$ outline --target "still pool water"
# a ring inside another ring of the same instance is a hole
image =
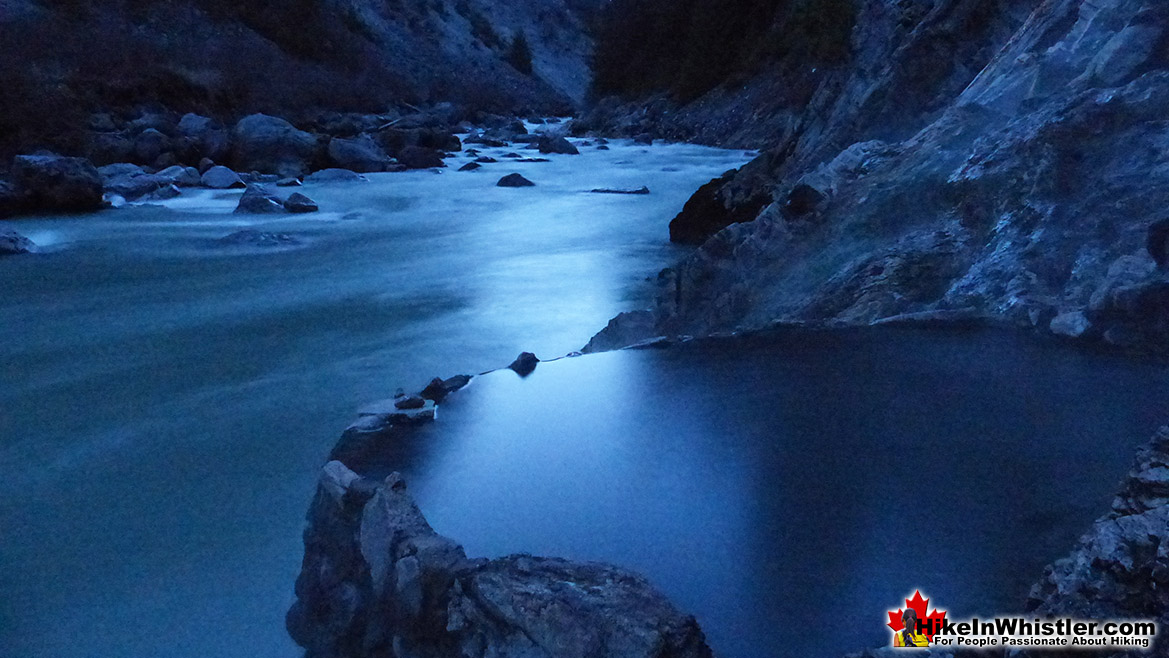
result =
[[[274,217],[232,215],[239,193],[192,192],[161,207],[137,207],[72,218],[33,218],[4,223],[46,247],[43,254],[0,259],[0,655],[7,658],[290,657],[298,654],[282,627],[301,557],[303,519],[320,465],[356,408],[401,386],[418,387],[433,376],[479,371],[507,363],[522,349],[553,356],[579,348],[616,313],[648,304],[650,278],[682,253],[666,242],[668,222],[698,186],[747,160],[743,153],[683,145],[639,146],[616,142],[608,152],[585,148],[580,156],[550,156],[551,163],[506,163],[503,149],[485,151],[502,161],[474,173],[456,173],[462,155],[446,171],[375,175],[365,184],[304,187],[323,209],[318,215]],[[291,249],[224,247],[216,240],[241,229],[286,233],[300,241]],[[497,189],[495,181],[510,172],[520,172],[538,185],[524,189]],[[589,195],[590,188],[634,188],[648,185],[649,196]]]
[[[1087,354],[997,331],[929,332],[896,328],[829,333],[795,334],[689,345],[660,351],[626,351],[546,362],[526,379],[505,370],[479,378],[443,406],[437,422],[415,438],[383,446],[358,466],[372,473],[400,469],[435,529],[463,543],[473,557],[524,552],[612,562],[644,573],[682,609],[697,616],[717,654],[726,658],[837,656],[890,642],[886,611],[898,609],[918,588],[954,618],[1022,612],[1029,588],[1105,512],[1139,445],[1169,419],[1169,369]]]

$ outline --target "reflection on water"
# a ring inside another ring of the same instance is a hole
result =
[[[933,333],[875,328],[864,332],[802,335],[590,356],[543,364],[525,380],[506,370],[480,378],[445,404],[439,423],[406,443],[384,446],[378,458],[361,466],[368,471],[402,470],[435,529],[464,543],[470,555],[495,556],[521,551],[612,562],[644,572],[682,608],[697,615],[717,653],[725,657],[838,655],[888,642],[886,612],[919,587],[955,617],[1021,611],[1028,590],[1048,562],[1070,551],[1076,539],[1107,507],[1138,446],[1169,418],[1169,375],[1164,368],[1078,353],[998,332]]]
[[[648,303],[646,280],[678,255],[665,241],[667,223],[695,188],[744,160],[740,153],[680,145],[646,148],[615,144],[612,151],[553,157],[550,163],[490,165],[477,173],[425,172],[373,176],[370,184],[303,188],[324,210],[312,216],[258,217],[231,214],[240,192],[192,192],[162,207],[140,207],[76,218],[25,219],[6,224],[48,247],[43,255],[0,259],[0,530],[0,656],[254,656],[258,658],[296,655],[282,627],[300,557],[303,516],[321,461],[358,406],[402,386],[421,385],[432,376],[478,371],[506,363],[524,348],[546,356],[577,349],[615,313]],[[215,240],[241,229],[288,233],[301,242],[294,249],[215,249]],[[654,194],[638,198],[586,194],[590,188],[649,186]],[[495,188],[497,178],[516,170],[538,184],[525,190]]]

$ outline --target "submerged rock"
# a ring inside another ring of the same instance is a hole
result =
[[[449,656],[511,658],[710,658],[711,652],[695,619],[678,611],[642,577],[614,566],[520,555],[489,560],[468,559],[461,545],[434,532],[396,472],[380,482],[364,479],[336,460],[324,466],[308,517],[303,565],[296,584],[297,599],[285,618],[289,634],[311,656]]]
[[[500,179],[497,184],[498,187],[508,187],[512,188],[533,186],[536,184],[517,173],[512,173]]]
[[[328,183],[332,184],[341,183],[348,183],[367,182],[369,179],[362,175],[352,171],[344,169],[331,168],[314,172],[310,175],[304,178],[304,182],[316,184]]]
[[[25,254],[34,252],[37,246],[30,240],[24,236],[14,231],[0,229],[0,256]]]
[[[224,246],[239,246],[269,248],[287,247],[299,245],[301,241],[292,235],[281,233],[262,232],[250,229],[246,229],[232,233],[217,240],[217,244]]]
[[[476,162],[469,162],[460,167],[457,171],[464,172],[475,171],[481,168],[482,165]]]
[[[621,189],[597,188],[590,190],[591,193],[602,194],[635,195],[646,195],[650,194],[649,187],[644,186],[634,189]]]
[[[471,377],[467,375],[457,375],[447,379],[435,378],[421,391],[420,396],[426,399],[433,400],[436,404],[440,404],[451,394],[465,387],[470,382]]]

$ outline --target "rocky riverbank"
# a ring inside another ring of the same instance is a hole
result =
[[[1169,180],[1164,180],[1169,63],[1164,44],[1169,15],[1161,4],[1126,0],[1007,3],[952,0],[934,3],[859,2],[847,59],[820,69],[816,60],[786,62],[809,65],[800,77],[808,93],[789,105],[755,107],[748,93],[770,78],[757,77],[732,101],[751,107],[751,118],[733,110],[729,88],[718,89],[678,111],[618,110],[578,126],[693,137],[705,134],[680,128],[694,111],[775,130],[770,136],[726,130],[707,134],[712,142],[736,144],[750,134],[771,144],[757,160],[700,190],[670,227],[673,239],[700,245],[694,253],[659,276],[659,295],[646,330],[630,340],[657,335],[698,335],[791,322],[861,325],[906,318],[978,317],[1072,339],[1163,352],[1169,333],[1163,216]]]

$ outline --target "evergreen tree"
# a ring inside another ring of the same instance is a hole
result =
[[[506,54],[505,59],[510,65],[522,74],[529,75],[533,73],[532,53],[524,33],[521,31],[514,37]]]

